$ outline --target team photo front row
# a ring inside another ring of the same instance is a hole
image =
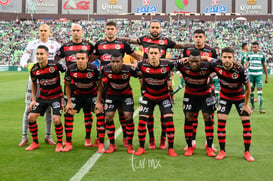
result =
[[[72,150],[72,136],[74,115],[83,109],[85,122],[86,134],[85,147],[98,147],[98,153],[111,153],[117,150],[115,142],[115,131],[114,116],[117,109],[123,120],[123,145],[127,147],[127,152],[138,156],[145,153],[145,140],[147,127],[152,119],[155,105],[159,106],[161,116],[162,131],[165,130],[166,137],[161,137],[160,148],[168,150],[168,154],[172,157],[178,156],[174,149],[175,131],[173,120],[172,100],[170,94],[171,89],[169,82],[173,71],[180,71],[185,82],[185,88],[183,100],[183,108],[185,120],[184,125],[184,133],[187,146],[185,148],[184,156],[192,156],[196,147],[193,137],[194,131],[194,120],[195,114],[202,110],[205,128],[206,140],[206,155],[220,160],[226,157],[225,147],[226,137],[226,122],[232,106],[234,104],[241,120],[243,128],[244,152],[244,158],[248,161],[255,161],[249,152],[252,134],[250,120],[251,110],[249,103],[251,88],[248,72],[241,64],[235,61],[234,50],[228,46],[222,49],[219,59],[201,55],[200,50],[196,49],[191,50],[188,57],[178,60],[161,59],[161,48],[157,45],[150,45],[147,52],[148,58],[139,61],[134,65],[123,64],[123,55],[118,51],[111,53],[110,63],[100,68],[94,64],[90,62],[89,55],[86,50],[77,50],[75,56],[76,61],[68,66],[58,62],[49,60],[50,53],[48,47],[44,45],[39,45],[36,51],[37,63],[31,68],[30,73],[32,84],[32,99],[28,108],[29,114],[27,118],[29,130],[33,141],[25,150],[30,151],[39,148],[37,117],[45,114],[50,106],[52,110],[52,119],[57,137],[56,152],[67,152]],[[143,92],[141,104],[139,109],[138,132],[139,146],[136,152],[133,147],[133,140],[135,125],[133,118],[134,110],[134,100],[130,80],[131,76],[140,79]],[[218,155],[214,154],[217,150],[213,147],[214,129],[214,114],[217,106],[217,133],[220,149]],[[216,96],[209,80],[217,75],[221,87],[219,97]],[[96,125],[97,137],[92,144],[90,137],[93,121],[92,113],[96,115]],[[106,151],[104,147],[105,131],[111,144]],[[64,81],[64,95],[61,86],[61,77],[59,72],[65,72]],[[61,121],[61,117],[63,110],[63,101],[65,121],[64,126]],[[66,134],[66,138],[63,142],[63,129]]]

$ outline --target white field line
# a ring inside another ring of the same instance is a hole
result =
[[[97,152],[93,154],[88,160],[79,170],[70,180],[71,181],[80,181],[92,168],[99,159],[103,154]],[[115,133],[115,139],[121,134],[122,130],[121,126]],[[138,115],[139,111],[139,106],[135,111],[133,117],[134,118]],[[108,147],[110,143],[109,144],[109,139],[105,145],[107,147]]]

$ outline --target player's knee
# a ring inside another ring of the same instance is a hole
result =
[[[61,122],[60,116],[54,115],[53,117],[53,121],[54,125],[59,125]]]
[[[35,117],[33,113],[30,113],[28,116],[28,122],[34,122],[35,121]]]

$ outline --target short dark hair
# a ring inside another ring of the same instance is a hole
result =
[[[244,49],[245,47],[246,45],[247,47],[248,43],[242,43],[242,44],[241,48]]]
[[[161,28],[161,24],[160,21],[156,20],[151,20],[153,21],[150,21],[149,27],[150,27],[152,23],[159,23],[159,24]]]
[[[232,53],[234,56],[234,50],[230,47],[226,47],[221,50],[221,55],[226,52],[227,53]]]
[[[81,53],[88,55],[87,53],[88,52],[82,49],[81,49],[77,51],[76,54]]]
[[[205,31],[201,29],[196,29],[198,30],[195,30],[193,34],[204,34],[205,36]]]
[[[117,26],[116,22],[112,21],[108,21],[106,24],[106,26],[115,26],[116,27]]]
[[[43,45],[40,45],[36,48],[39,49],[43,49],[47,51],[48,53],[49,51],[49,50],[47,46]]]
[[[254,45],[258,45],[259,47],[259,43],[256,41],[255,41],[250,44]]]
[[[155,48],[159,50],[160,53],[161,49],[157,44],[153,44],[148,47],[148,51],[150,51],[151,48]]]
[[[195,49],[194,49],[190,51],[190,56],[201,56],[200,51],[201,50]]]
[[[111,58],[114,57],[121,57],[122,60],[122,54],[118,51],[114,51],[111,56]]]

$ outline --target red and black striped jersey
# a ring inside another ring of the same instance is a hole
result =
[[[208,94],[210,92],[211,92],[210,86],[208,83],[209,75],[213,72],[213,68],[211,67],[209,62],[201,61],[200,63],[200,67],[198,71],[192,71],[190,67],[189,63],[181,64],[180,63],[178,60],[176,63],[176,69],[180,71],[185,81],[185,93],[192,95],[196,95],[201,96]]]
[[[175,42],[170,39],[163,36],[160,36],[156,39],[152,39],[151,35],[147,35],[137,38],[138,44],[142,45],[144,49],[144,53],[143,57],[144,59],[148,59],[148,47],[151,45],[155,44],[159,46],[161,50],[161,58],[165,58],[166,54],[166,50],[169,48],[174,48],[174,47],[176,44],[176,42]]]
[[[122,54],[122,58],[123,57],[125,53],[129,55],[133,53],[134,51],[134,49],[125,41],[124,41],[117,38],[115,40],[110,42],[106,40],[100,40],[96,42],[93,54],[99,56],[100,62],[101,60],[101,65],[104,66],[110,63],[111,55],[114,53],[112,52],[118,51]]]
[[[63,96],[62,88],[60,82],[60,77],[59,70],[60,72],[64,72],[67,70],[66,69],[65,65],[59,63],[53,62],[49,62],[46,67],[42,68],[40,68],[39,63],[36,63],[33,67],[30,73],[31,78],[33,83],[38,81],[40,85],[40,93],[39,97],[42,99],[55,99]]]
[[[145,90],[144,96],[152,100],[161,100],[165,99],[169,97],[168,85],[167,84],[169,77],[170,73],[174,67],[174,63],[169,61],[162,60],[161,59],[159,67],[154,67],[150,65],[147,61],[142,61],[138,63],[137,68],[141,73],[143,80],[143,86]]]
[[[95,95],[97,94],[97,86],[96,81],[100,80],[100,72],[98,68],[93,64],[89,62],[87,63],[87,67],[84,71],[80,71],[77,67],[77,64],[75,63],[70,65],[67,69],[65,76],[65,80],[69,82],[73,82],[75,86],[74,88],[74,92],[72,92],[76,95],[80,95],[84,96]]]
[[[197,50],[201,50],[200,51],[201,56],[207,56],[213,58],[217,58],[217,54],[215,49],[207,45],[205,45],[205,47],[201,49],[199,49]],[[186,48],[183,50],[183,57],[189,57],[190,53],[193,49],[197,49],[194,45],[192,47]]]
[[[222,61],[218,59],[211,60],[211,64],[219,79],[220,84],[221,88],[220,93],[220,97],[230,100],[240,100],[244,98],[245,96],[245,91],[243,85],[245,85],[249,82],[249,78],[247,72],[242,66],[234,67],[231,70],[227,71],[223,68]]]
[[[93,52],[94,48],[94,47],[91,43],[86,40],[84,40],[80,43],[73,43],[70,39],[70,41],[64,44],[59,50],[56,55],[61,58],[65,58],[66,65],[67,67],[72,64],[76,62],[76,55],[77,51],[81,50],[85,50],[90,57]]]
[[[131,67],[133,66],[123,64],[121,69],[120,73],[114,73],[112,70],[112,69],[111,65],[107,65],[102,68],[101,71],[102,77],[106,77],[108,81],[107,80],[106,89],[106,95],[125,95],[132,94],[132,90],[130,84],[129,84],[131,75],[132,76],[135,77],[139,77],[139,74],[135,67]]]

